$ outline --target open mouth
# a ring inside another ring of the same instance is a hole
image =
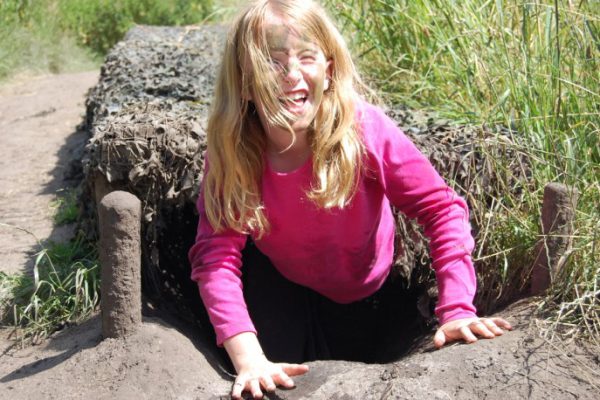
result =
[[[280,98],[279,100],[286,108],[292,110],[297,109],[303,107],[307,100],[307,94],[303,93],[298,93],[290,95]]]

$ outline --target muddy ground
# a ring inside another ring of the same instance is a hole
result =
[[[297,389],[277,392],[271,399],[473,399],[597,399],[600,392],[600,361],[597,348],[590,344],[541,339],[541,323],[533,317],[534,307],[531,302],[522,302],[502,312],[517,328],[500,338],[471,345],[451,345],[439,351],[432,350],[429,336],[417,352],[393,364],[379,365],[339,362],[310,362],[311,372],[297,380]],[[211,344],[203,342],[201,334],[169,319],[146,316],[141,329],[127,340],[102,340],[99,316],[57,333],[40,345],[20,348],[7,339],[9,330],[0,330],[0,399],[213,399],[226,398],[231,382]],[[84,111],[83,103],[86,90],[97,82],[97,71],[76,74],[23,78],[0,88],[0,224],[0,262],[0,272],[27,272],[31,265],[31,255],[40,249],[35,238],[11,225],[31,232],[40,240],[66,240],[72,233],[72,227],[56,228],[52,225],[50,205],[57,191],[70,185],[68,164],[77,157],[86,137],[75,129]]]

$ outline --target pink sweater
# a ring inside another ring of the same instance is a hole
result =
[[[312,174],[312,158],[294,172],[276,173],[267,165],[263,174],[262,191],[264,205],[271,228],[259,241],[254,237],[257,248],[268,256],[280,273],[293,282],[306,286],[339,303],[353,302],[369,296],[381,287],[389,273],[393,255],[394,223],[390,202],[410,218],[417,218],[430,242],[430,250],[439,290],[436,312],[441,324],[450,320],[475,316],[475,308],[472,302],[476,288],[476,279],[470,256],[474,243],[471,233],[466,203],[450,188],[413,144],[379,108],[366,103],[358,103],[358,119],[367,154],[366,161],[368,172],[361,177],[357,193],[347,207],[323,210],[306,198],[305,192],[310,185]],[[241,279],[241,252],[246,242],[246,236],[230,230],[217,234],[206,220],[202,194],[197,203],[200,219],[196,241],[189,253],[192,270],[191,278],[198,283],[200,293],[216,332],[218,344],[240,332],[256,332],[243,299]]]

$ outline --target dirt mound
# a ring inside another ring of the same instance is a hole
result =
[[[453,345],[438,351],[432,351],[428,338],[421,350],[399,361],[385,365],[330,361],[311,362],[308,375],[296,378],[296,390],[278,390],[270,399],[417,399],[423,398],[444,399],[596,399],[600,382],[599,356],[582,346],[548,343],[538,337],[538,329],[532,319],[532,306],[522,302],[503,313],[513,321],[516,330],[490,341],[482,340],[472,345]],[[139,332],[124,340],[109,339],[102,341],[99,318],[95,318],[79,326],[59,333],[42,346],[10,351],[4,354],[0,366],[0,392],[14,400],[38,398],[57,399],[226,399],[233,380],[219,367],[219,358],[204,344],[198,341],[195,332],[182,333],[160,319],[147,318]]]

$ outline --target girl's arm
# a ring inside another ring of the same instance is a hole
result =
[[[308,366],[295,364],[273,363],[266,358],[256,336],[256,331],[248,313],[243,296],[240,276],[241,258],[241,250],[245,244],[245,236],[230,232],[207,234],[212,230],[201,212],[197,239],[190,252],[190,259],[192,266],[192,278],[198,282],[200,293],[216,333],[218,345],[224,346],[237,373],[231,394],[233,399],[241,399],[242,391],[250,391],[254,398],[263,398],[261,387],[268,391],[274,391],[277,384],[289,389],[295,385],[290,377],[308,372]],[[204,208],[199,205],[199,211]]]
[[[429,238],[429,245],[433,268],[436,274],[439,292],[438,302],[436,312],[441,324],[454,319],[476,317],[476,311],[472,301],[476,290],[476,278],[471,259],[474,242],[469,221],[469,214],[466,202],[453,190],[445,182],[427,159],[410,140],[381,109],[366,104],[362,120],[363,133],[367,150],[369,153],[368,166],[375,174],[390,202],[409,218],[414,219],[423,227],[425,236]]]
[[[196,206],[199,218],[195,242],[188,252],[188,257],[191,267],[191,279],[197,283],[200,295],[216,334],[217,345],[222,346],[225,339],[243,332],[256,332],[247,310],[242,290],[241,273],[242,262],[241,253],[246,244],[247,236],[231,229],[226,229],[217,233],[210,224],[206,215],[204,197],[204,181],[200,187]],[[210,165],[206,152],[205,154],[204,177],[208,173]]]
[[[367,150],[371,152],[370,166],[376,173],[390,202],[408,217],[415,219],[423,226],[425,235],[430,239],[430,253],[433,261],[432,266],[435,271],[439,292],[436,314],[439,318],[441,327],[434,338],[434,343],[439,347],[452,340],[461,339],[471,342],[476,340],[476,335],[489,338],[502,334],[500,327],[510,329],[510,324],[502,319],[481,319],[477,317],[473,301],[476,289],[476,278],[471,258],[474,242],[469,221],[469,213],[466,202],[452,189],[444,181],[429,161],[384,112],[374,106],[367,106],[363,118],[363,129]]]
[[[200,295],[216,334],[217,345],[221,346],[226,339],[242,332],[257,332],[251,320],[243,297],[241,277],[241,253],[246,243],[247,236],[229,229],[216,233],[205,216],[202,191],[197,202],[199,217],[198,228],[195,243],[191,248],[188,255],[191,266],[191,279],[197,282]]]
[[[241,252],[246,243],[247,236],[231,230],[226,230],[216,233],[209,223],[205,215],[203,192],[201,188],[197,206],[199,217],[198,229],[195,243],[189,251],[189,258],[192,269],[191,278],[198,283],[199,291],[216,334],[217,344],[224,346],[238,374],[232,390],[232,398],[241,399],[241,393],[245,390],[250,391],[255,398],[262,398],[261,386],[268,391],[274,390],[276,384],[288,388],[293,387],[294,384],[290,377],[308,372],[308,366],[293,364],[275,364],[267,360],[256,337],[256,331],[248,313],[243,296],[241,278]]]

